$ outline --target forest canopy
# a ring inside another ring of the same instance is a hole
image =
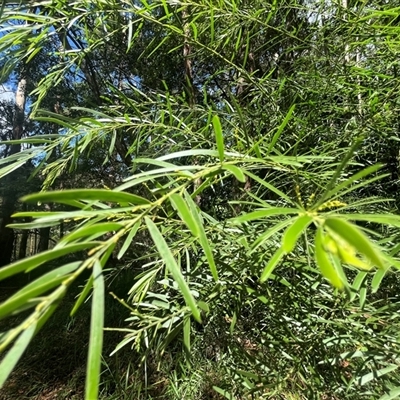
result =
[[[3,0],[0,12],[0,83],[15,95],[0,95],[0,281],[3,292],[0,305],[0,387],[7,388],[7,381],[45,325],[58,318],[67,303],[72,317],[90,304],[90,324],[85,379],[85,398],[242,399],[392,399],[400,397],[399,348],[399,201],[400,9],[395,1],[321,0],[175,0],[15,1]],[[106,361],[118,354],[134,354],[135,364],[114,371]],[[105,389],[104,370],[127,377],[124,388]],[[103,350],[104,336],[108,331],[119,332],[111,355]],[[119,316],[108,325],[109,313]]]

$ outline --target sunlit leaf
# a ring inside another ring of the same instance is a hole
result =
[[[386,274],[387,271],[383,269],[380,269],[376,271],[373,278],[371,282],[372,293],[376,293],[379,289],[381,283]]]
[[[286,253],[290,253],[294,248],[297,241],[300,236],[312,221],[312,217],[307,215],[303,215],[296,219],[295,221],[285,232],[282,239],[282,248]]]
[[[19,337],[16,341],[3,359],[0,364],[0,388],[2,388],[6,380],[25,351],[33,337],[35,333],[36,329],[36,324],[34,323],[28,326]]]
[[[390,391],[390,392],[380,397],[379,400],[392,400],[400,397],[400,387],[398,387],[391,390]]]
[[[191,322],[190,318],[185,318],[183,324],[183,343],[186,351],[189,356],[191,353]]]
[[[234,175],[237,180],[243,183],[246,182],[246,178],[241,168],[237,167],[236,165],[228,164],[224,164],[223,167],[223,169],[228,171]]]
[[[383,262],[378,250],[377,250],[366,236],[354,225],[342,219],[336,218],[328,218],[325,222],[327,226],[357,250],[361,254],[367,258],[374,264],[380,268],[384,268]]]
[[[196,225],[199,231],[199,242],[203,249],[205,254],[213,277],[215,281],[218,281],[218,272],[217,267],[214,260],[213,251],[205,232],[204,227],[203,220],[197,206],[189,194],[185,191],[185,200],[189,207],[191,215],[192,215],[196,223]]]
[[[61,240],[61,242],[69,243],[81,238],[89,238],[90,236],[90,241],[108,232],[117,231],[123,227],[123,225],[119,223],[109,222],[105,222],[103,223],[99,223],[82,227],[77,229],[71,233],[65,236]]]
[[[164,261],[166,266],[171,273],[174,279],[178,285],[185,300],[187,304],[190,308],[195,319],[199,322],[201,321],[200,312],[197,306],[194,298],[183,276],[181,271],[172,254],[165,240],[158,229],[156,225],[152,222],[150,218],[146,217],[145,220],[151,236],[160,254]]]
[[[212,122],[215,134],[217,147],[220,161],[223,162],[224,158],[224,152],[225,150],[224,145],[224,141],[221,123],[219,118],[218,115],[214,115],[212,119]]]
[[[85,243],[74,244],[68,245],[62,248],[58,249],[52,249],[35,255],[18,261],[14,263],[1,268],[0,269],[0,280],[3,280],[18,273],[35,268],[46,262],[53,260],[62,256],[93,247],[99,243],[93,242],[83,242]]]
[[[324,235],[322,227],[318,227],[315,240],[315,254],[317,263],[322,274],[332,285],[340,289],[344,288],[344,284],[329,257],[329,253],[327,253],[324,247]]]
[[[391,364],[386,367],[378,370],[375,370],[364,375],[359,378],[358,379],[358,383],[361,387],[362,386],[373,380],[385,375],[393,371],[398,368],[398,365]]]
[[[288,215],[298,213],[298,210],[294,208],[288,208],[272,207],[274,208],[262,209],[245,214],[239,216],[231,219],[232,223],[241,223],[251,221],[258,220],[272,216],[279,215]]]
[[[187,226],[191,232],[194,237],[199,237],[201,229],[198,224],[189,207],[185,200],[178,194],[173,194],[169,197],[174,207],[178,212],[182,220]]]
[[[53,191],[44,192],[23,196],[22,201],[29,202],[49,202],[64,203],[65,201],[88,200],[112,202],[118,203],[123,202],[142,205],[149,204],[149,201],[142,197],[125,192],[120,192],[103,189],[73,189],[69,190]]]
[[[105,290],[104,279],[101,266],[99,261],[95,261],[93,268],[93,292],[91,312],[90,335],[86,376],[85,399],[90,400],[94,400],[98,398],[99,385],[100,381],[101,363],[103,340],[104,312],[105,303],[104,302]]]

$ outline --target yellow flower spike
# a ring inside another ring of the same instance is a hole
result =
[[[315,192],[311,194],[307,202],[307,208],[309,208],[313,202],[315,198],[316,195]]]
[[[318,211],[322,211],[326,209],[342,207],[342,206],[346,206],[347,204],[338,200],[331,200],[333,201],[328,201],[324,203],[319,207],[318,206]]]
[[[300,205],[303,205],[302,200],[301,194],[300,192],[300,188],[298,184],[295,187],[295,191],[297,199]]]

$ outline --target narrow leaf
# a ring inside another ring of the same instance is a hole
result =
[[[245,175],[241,169],[235,165],[229,164],[225,164],[224,166],[223,164],[223,169],[228,171],[233,175],[234,175],[237,180],[243,183],[247,182],[246,181],[246,179]]]
[[[31,270],[39,266],[44,263],[68,254],[72,253],[92,247],[98,244],[97,242],[86,242],[84,243],[74,244],[66,246],[62,248],[56,249],[52,249],[38,254],[28,258],[23,259],[2,268],[0,268],[0,280],[3,280],[18,273],[28,270]]]
[[[173,206],[178,212],[182,220],[187,226],[191,232],[194,237],[199,237],[201,229],[198,225],[198,223],[190,210],[188,205],[184,199],[180,195],[175,193],[170,196],[170,199]]]
[[[293,104],[290,108],[281,124],[278,129],[276,133],[274,135],[268,148],[268,150],[267,155],[271,152],[282,133],[284,129],[290,120],[292,115],[295,108],[295,104]]]
[[[397,365],[391,364],[390,365],[386,367],[379,370],[375,370],[362,376],[358,379],[358,383],[361,387],[362,386],[373,380],[389,373],[397,369],[398,367]]]
[[[94,400],[98,398],[99,385],[100,379],[101,360],[103,340],[104,312],[104,300],[105,290],[104,279],[101,266],[99,261],[96,261],[93,266],[93,293],[91,313],[90,336],[87,369],[85,392],[85,400]]]
[[[254,180],[274,193],[279,196],[279,198],[286,200],[287,202],[292,204],[294,203],[292,199],[280,190],[271,184],[262,179],[256,175],[246,170],[245,173],[247,175]]]
[[[344,285],[339,275],[331,261],[328,254],[325,250],[323,245],[324,243],[324,234],[322,228],[323,227],[319,227],[316,234],[315,245],[315,249],[316,261],[318,265],[323,276],[334,286],[340,289],[342,289]]]
[[[198,322],[201,322],[200,312],[197,306],[194,298],[181,272],[181,271],[174,258],[171,251],[157,227],[151,219],[147,217],[145,217],[146,224],[148,228],[150,234],[161,256],[164,261],[167,268],[171,273],[175,281],[178,285],[185,300],[187,304],[191,310],[194,317]]]
[[[90,290],[92,289],[93,283],[93,274],[92,274],[86,283],[84,289],[83,289],[75,303],[73,308],[70,313],[70,316],[74,316],[79,308],[85,300],[89,294]]]
[[[398,387],[393,389],[388,393],[379,398],[379,400],[391,400],[400,398],[400,387]]]
[[[359,253],[364,255],[367,258],[374,264],[380,268],[385,268],[381,257],[378,250],[374,248],[374,247],[368,238],[354,225],[345,220],[337,218],[328,218],[325,222],[327,227],[331,229],[342,238],[355,248]]]
[[[380,269],[376,271],[373,278],[371,282],[372,293],[376,293],[378,290],[383,279],[386,274],[386,270],[382,269]]]
[[[213,390],[214,390],[218,393],[225,398],[229,400],[234,400],[235,398],[235,396],[227,391],[216,386],[213,386]]]
[[[365,304],[367,292],[367,288],[365,287],[364,287],[360,289],[359,296],[359,306],[361,310],[362,310]]]
[[[365,280],[367,276],[367,273],[364,271],[359,271],[353,282],[352,287],[351,285],[352,291],[350,297],[350,301],[353,301],[355,298],[360,289],[360,288],[364,283]]]
[[[196,224],[199,229],[199,242],[202,247],[206,257],[213,277],[215,281],[218,281],[218,273],[217,269],[213,255],[212,249],[208,240],[204,229],[203,220],[200,213],[198,208],[189,194],[185,191],[185,198],[190,210],[192,215],[196,222]]]
[[[239,216],[231,219],[232,223],[241,223],[255,220],[259,220],[268,217],[278,215],[283,215],[294,214],[299,212],[299,210],[294,208],[283,208],[275,207],[273,208],[261,209],[245,214]]]
[[[291,217],[287,219],[276,224],[270,229],[266,230],[265,232],[258,236],[254,243],[252,244],[251,249],[249,253],[250,254],[254,253],[258,248],[260,246],[267,245],[269,239],[277,233],[286,227],[290,225],[291,222],[295,220],[295,217]]]
[[[271,258],[262,272],[262,273],[260,277],[260,282],[262,283],[266,281],[268,279],[275,268],[285,254],[284,248],[280,247],[274,254]]]
[[[219,118],[218,115],[214,115],[212,119],[212,122],[216,138],[217,149],[218,151],[220,161],[223,162],[224,158],[224,140],[223,136],[221,123]]]
[[[125,192],[119,192],[111,190],[101,189],[75,189],[73,190],[66,190],[43,192],[33,194],[22,197],[22,201],[29,202],[35,202],[39,201],[44,202],[50,202],[63,203],[66,201],[86,200],[101,201],[105,201],[117,203],[124,202],[141,205],[151,203],[143,197]]]
[[[19,291],[0,305],[0,318],[3,318],[19,309],[22,311],[27,309],[27,305],[33,307],[37,304],[31,301],[34,298],[47,292],[64,281],[69,276],[68,274],[77,269],[81,262],[75,262],[56,269],[42,276]]]
[[[82,227],[77,229],[71,233],[63,237],[60,242],[71,242],[84,237],[86,238],[91,237],[91,240],[104,234],[113,231],[117,231],[123,227],[123,225],[119,223],[111,222],[103,222],[105,223],[100,223]]]
[[[121,259],[128,249],[132,242],[132,241],[136,234],[140,226],[140,221],[138,221],[131,229],[122,246],[117,256],[117,259]]]
[[[184,319],[183,326],[183,342],[185,349],[187,355],[190,356],[191,352],[191,321],[189,317],[187,317]]]
[[[31,324],[18,338],[11,349],[8,352],[1,362],[0,365],[0,388],[2,388],[6,380],[25,351],[27,347],[32,339],[35,333],[36,328],[36,324]]]
[[[285,252],[289,253],[293,250],[298,239],[303,232],[308,226],[312,221],[312,217],[307,215],[303,215],[298,218],[292,225],[288,227],[283,236],[282,243],[282,247]]]

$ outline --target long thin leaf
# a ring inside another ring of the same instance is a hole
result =
[[[224,141],[221,123],[219,118],[218,115],[214,115],[212,119],[212,122],[214,129],[216,140],[217,148],[219,156],[221,163],[224,161],[224,152],[225,150],[224,145]]]
[[[100,377],[101,367],[101,357],[102,353],[103,337],[105,298],[105,290],[104,279],[100,263],[97,259],[93,266],[93,292],[91,313],[90,334],[87,368],[85,392],[85,400],[96,400],[98,397]]]
[[[282,248],[286,253],[290,253],[294,248],[297,241],[300,236],[312,221],[312,217],[308,215],[303,215],[296,219],[292,225],[288,227],[283,236],[282,243]]]
[[[380,268],[385,268],[381,257],[378,250],[377,250],[366,236],[354,225],[342,219],[336,218],[328,218],[325,222],[326,225],[347,242],[355,248],[358,252],[366,257],[375,265]]]
[[[257,210],[249,213],[247,213],[231,219],[232,222],[237,224],[250,221],[258,220],[272,216],[281,215],[286,215],[295,214],[299,212],[299,210],[294,208],[274,207],[275,208],[270,208]]]
[[[136,234],[140,226],[141,221],[138,221],[131,229],[122,246],[117,256],[117,259],[121,259],[128,249],[129,247],[132,243],[132,241]]]
[[[38,254],[31,257],[20,260],[14,263],[4,267],[0,269],[0,280],[3,280],[18,273],[28,270],[31,270],[37,267],[46,262],[53,260],[62,256],[93,247],[99,244],[96,242],[84,242],[86,243],[72,244],[59,249],[52,249]]]
[[[30,301],[35,297],[43,294],[47,292],[64,281],[69,276],[69,274],[77,269],[81,263],[79,262],[75,262],[58,268],[44,275],[33,282],[26,286],[11,297],[7,299],[4,303],[0,304],[0,319],[5,317],[19,309],[24,310],[29,306],[34,307],[35,303]]]
[[[190,230],[193,236],[198,238],[200,235],[201,227],[199,226],[197,221],[185,200],[180,195],[175,193],[170,196],[170,199],[174,208],[178,211],[179,215],[184,223],[185,223]]]
[[[358,379],[358,383],[361,387],[362,386],[373,380],[389,373],[397,369],[399,365],[396,365],[392,364],[388,366],[379,370],[375,370],[362,376]]]
[[[324,246],[324,235],[322,227],[318,227],[316,235],[315,244],[315,254],[317,263],[322,274],[332,285],[340,289],[344,288],[344,284],[329,257],[329,254],[325,251]]]
[[[199,322],[201,322],[200,312],[196,304],[196,302],[182,274],[180,269],[173,256],[171,251],[168,246],[165,240],[158,229],[156,225],[152,222],[150,218],[145,217],[145,221],[148,228],[150,234],[166,266],[171,273],[180,290],[187,304],[191,310],[194,318]]]
[[[264,268],[260,277],[260,282],[262,283],[266,281],[270,276],[277,265],[285,254],[285,250],[281,247],[276,251],[267,264],[265,268]]]
[[[389,393],[384,395],[379,398],[379,400],[391,400],[400,398],[400,387],[396,387],[398,388],[391,389]]]
[[[204,227],[203,220],[201,216],[200,211],[190,195],[186,191],[184,194],[186,202],[188,205],[191,213],[196,223],[196,225],[199,230],[199,241],[203,249],[208,263],[210,268],[211,273],[215,281],[218,281],[219,277],[218,276],[218,271],[215,262],[211,245],[210,244],[206,235]]]
[[[124,192],[120,192],[103,189],[72,189],[70,190],[65,190],[44,192],[28,195],[22,198],[22,201],[29,202],[51,202],[62,203],[66,200],[88,200],[112,202],[118,203],[123,202],[142,205],[151,203],[143,197]]]
[[[0,388],[2,388],[6,380],[25,351],[27,347],[32,339],[35,333],[36,329],[36,324],[32,323],[27,329],[26,328],[18,338],[11,349],[8,352],[0,364]]]

